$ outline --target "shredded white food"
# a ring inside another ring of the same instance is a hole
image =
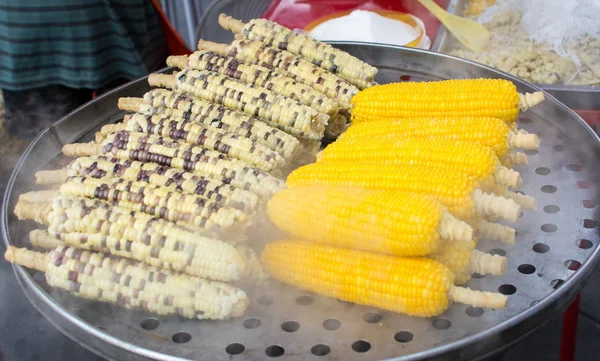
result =
[[[527,32],[528,37],[534,44],[547,46],[559,55],[570,59],[579,65],[580,61],[572,46],[592,38],[598,40],[600,36],[600,22],[597,18],[600,14],[600,0],[498,0],[495,4],[488,8],[478,17],[477,21],[484,24],[494,21],[498,16],[512,12],[517,12],[521,14],[520,26]]]

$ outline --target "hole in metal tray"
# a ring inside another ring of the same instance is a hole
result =
[[[244,319],[243,326],[248,329],[253,329],[257,328],[261,325],[261,321],[259,319],[255,318],[249,318],[245,320]]]
[[[381,321],[382,317],[380,314],[376,313],[368,313],[364,315],[363,319],[368,323],[377,323]]]
[[[432,321],[432,323],[433,327],[439,330],[445,330],[451,327],[451,323],[448,319],[442,318],[437,318]]]
[[[282,356],[285,352],[284,348],[278,345],[270,345],[272,346],[268,346],[265,350],[266,355],[270,357],[278,357]]]
[[[323,322],[323,328],[324,328],[331,331],[336,330],[341,327],[341,323],[339,320],[335,319],[328,319]]]
[[[520,273],[528,275],[531,274],[535,273],[536,269],[535,266],[534,266],[530,264],[522,264],[518,266],[518,270]]]
[[[541,230],[548,233],[552,233],[557,231],[558,229],[558,227],[554,224],[544,224],[540,227],[541,229]]]
[[[189,333],[185,332],[176,332],[172,337],[173,342],[180,344],[186,343],[190,341],[192,338],[192,337]]]
[[[364,340],[357,340],[359,341],[355,341],[352,345],[352,349],[357,352],[362,353],[369,351],[371,348],[371,344],[368,342]]]
[[[515,286],[510,284],[504,284],[500,286],[499,285],[498,290],[499,292],[505,295],[510,295],[515,294],[517,290]]]
[[[395,340],[400,343],[406,343],[412,341],[414,338],[414,336],[411,332],[407,331],[400,331],[395,334],[394,337]]]
[[[275,302],[275,298],[273,296],[267,295],[265,295],[258,298],[257,303],[261,305],[266,306],[273,304]]]
[[[576,241],[577,248],[578,247],[582,249],[589,249],[593,247],[593,242],[587,239],[580,239]]]
[[[542,243],[536,243],[532,248],[534,252],[539,253],[545,253],[549,251],[550,249],[551,248],[547,245]]]
[[[292,321],[286,321],[281,324],[282,331],[283,330],[287,332],[293,332],[297,331],[300,327],[300,325],[298,322]]]
[[[575,271],[579,269],[581,265],[582,264],[578,261],[574,260],[568,260],[564,262],[564,266],[568,269],[572,271]]]
[[[225,350],[226,350],[227,353],[231,355],[236,355],[241,353],[244,352],[245,348],[245,346],[239,343],[232,343],[228,345],[227,345]]]
[[[466,308],[465,312],[468,316],[473,317],[480,317],[484,312],[483,308],[470,306]]]
[[[544,176],[550,174],[551,172],[549,168],[545,167],[539,167],[535,170],[536,174]]]
[[[330,351],[331,351],[329,346],[323,344],[319,344],[314,346],[311,348],[311,353],[316,356],[324,356],[330,353]]]
[[[543,208],[544,212],[551,214],[552,214],[556,213],[560,211],[560,207],[555,205],[548,205]]]
[[[147,318],[141,322],[141,327],[146,330],[153,330],[159,327],[160,323],[158,319],[154,318]]]

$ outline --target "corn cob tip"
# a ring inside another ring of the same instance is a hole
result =
[[[513,152],[508,155],[508,159],[512,166],[527,165],[528,163],[528,158],[526,154],[522,152]]]
[[[33,191],[21,194],[18,199],[18,202],[35,203],[41,203],[50,202],[60,194],[55,190],[42,190],[40,191]]]
[[[439,226],[438,231],[442,239],[447,239],[453,241],[460,241],[467,242],[472,240],[473,234],[473,230],[471,226],[464,222],[456,218],[449,213],[445,212]]]
[[[30,244],[35,247],[46,249],[53,249],[60,246],[64,245],[63,242],[49,234],[46,230],[36,229],[30,232],[29,236]]]
[[[168,56],[166,62],[168,66],[175,67],[182,69],[186,67],[188,59],[188,55],[183,55],[179,56]]]
[[[125,115],[122,123],[108,124],[103,126],[100,131],[99,134],[103,135],[105,136],[118,131],[125,130],[126,130],[126,124],[129,119],[130,119],[131,115],[127,114],[129,115]]]
[[[531,149],[535,150],[539,149],[540,143],[539,137],[537,135],[519,131],[520,132],[512,132],[512,131],[508,133],[508,142],[510,148],[516,148]]]
[[[501,309],[505,307],[508,300],[508,297],[499,293],[486,292],[473,290],[469,288],[451,286],[448,297],[452,301],[472,306],[493,309]]]
[[[100,132],[97,132],[94,137],[94,141],[95,143],[99,143],[103,142],[106,138],[106,136]]]
[[[25,248],[17,248],[13,246],[9,246],[6,250],[4,257],[9,263],[20,265],[27,268],[37,270],[41,272],[45,272],[47,268],[48,260],[49,255],[42,253],[31,251]]]
[[[200,39],[197,44],[197,48],[200,50],[204,50],[213,52],[220,55],[227,55],[229,51],[229,45],[225,44],[221,44],[213,42]]]
[[[518,204],[524,209],[529,210],[536,210],[537,208],[537,200],[533,197],[532,196],[519,193],[508,190],[504,192],[504,196],[513,200]]]
[[[242,21],[236,19],[223,13],[222,12],[219,16],[218,21],[219,25],[225,29],[231,31],[235,33],[240,33],[243,29],[245,25]]]
[[[118,103],[117,105],[120,110],[128,111],[133,112],[137,112],[140,105],[144,104],[144,100],[142,98],[130,97],[122,97],[118,99]]]
[[[170,75],[166,74],[150,74],[148,77],[148,82],[150,86],[157,87],[162,87],[170,89],[173,89],[175,85],[176,79],[176,73],[174,73]]]
[[[501,242],[507,244],[515,244],[516,236],[516,229],[496,223],[490,222],[480,218],[477,225],[477,231],[478,237],[492,240]]]
[[[477,250],[473,250],[471,256],[470,273],[477,273],[483,275],[490,274],[495,276],[500,275],[504,275],[506,271],[507,267],[507,258],[503,256],[486,253]]]
[[[33,220],[38,223],[43,224],[49,225],[48,216],[52,208],[52,204],[48,202],[49,203],[34,203],[19,201],[15,206],[14,213],[19,220]]]
[[[480,215],[493,218],[498,217],[514,222],[518,220],[522,208],[514,200],[482,192],[482,191],[478,189],[473,192],[473,200],[477,211]]]
[[[73,157],[88,156],[97,155],[101,154],[102,145],[94,143],[75,143],[71,144],[67,144],[63,146],[62,151],[63,154],[68,157]]]
[[[504,185],[510,187],[517,189],[522,185],[522,179],[519,173],[513,170],[503,166],[499,166],[494,176],[498,184]]]
[[[68,173],[68,169],[60,169],[58,170],[45,170],[39,171],[35,173],[36,183],[39,184],[56,184],[63,183],[67,179]]]
[[[521,111],[525,111],[532,107],[541,103],[545,100],[544,92],[540,91],[538,92],[521,94],[521,93],[518,94],[519,98],[519,108]]]

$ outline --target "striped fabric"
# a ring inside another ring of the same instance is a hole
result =
[[[78,88],[99,89],[118,79],[134,79],[164,66],[167,50],[159,20],[150,0],[0,0],[0,89],[23,90],[42,87],[52,84]]]

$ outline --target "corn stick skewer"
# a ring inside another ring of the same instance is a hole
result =
[[[5,259],[12,263],[43,272],[50,286],[68,291],[77,296],[99,301],[112,303],[127,308],[139,308],[161,315],[174,314],[193,319],[225,319],[242,316],[249,303],[248,297],[242,290],[224,283],[206,280],[192,276],[177,274],[167,270],[150,266],[134,261],[117,257],[111,257],[102,253],[76,249],[71,247],[59,247],[46,254],[9,246],[5,253]]]
[[[292,99],[281,96],[264,88],[256,87],[239,82],[220,74],[207,71],[202,71],[186,68],[176,75],[152,74],[148,77],[148,81],[151,86],[168,88],[177,91],[187,92],[208,101],[223,105],[235,110],[270,121],[274,125],[287,132],[296,136],[313,139],[321,139],[328,121],[330,117]]]

